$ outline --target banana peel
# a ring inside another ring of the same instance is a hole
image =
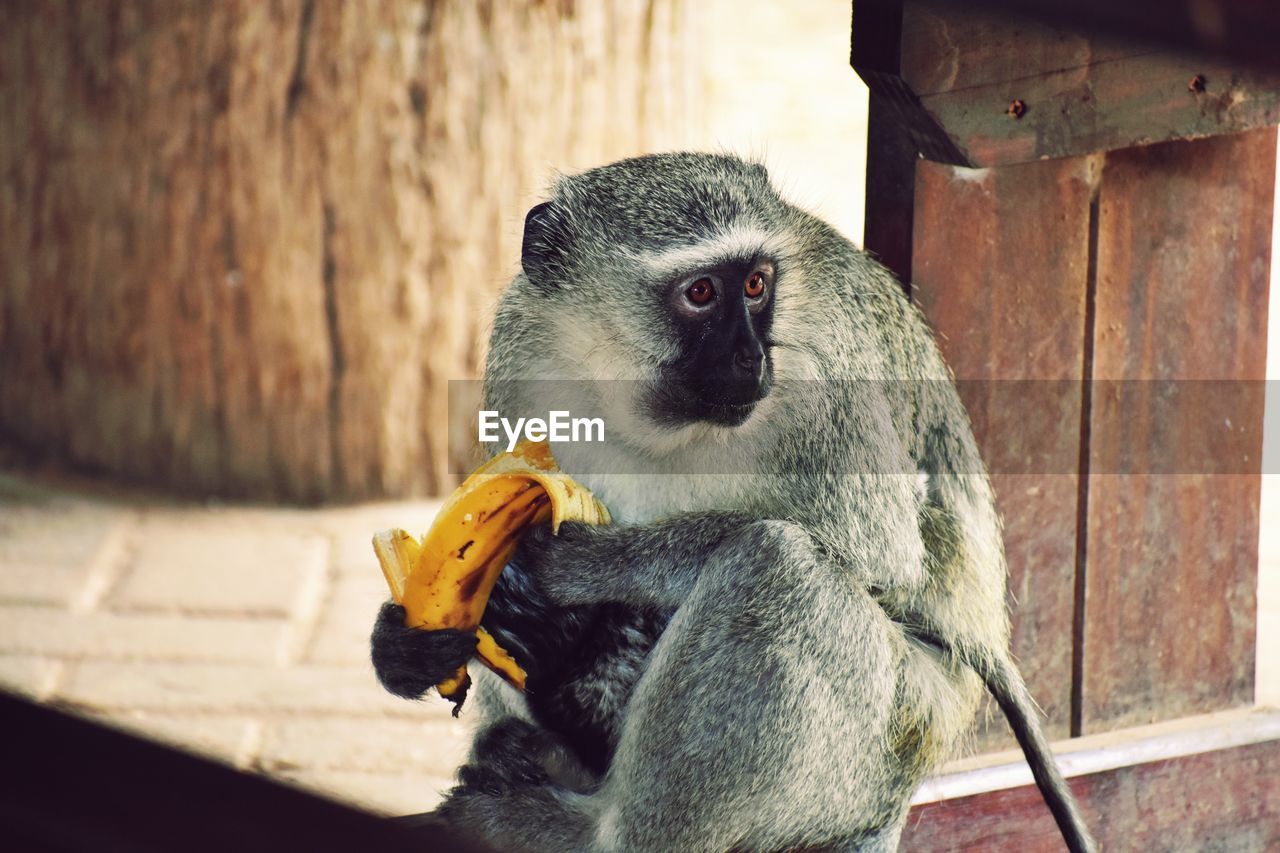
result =
[[[405,608],[407,625],[428,630],[451,629],[474,632],[478,639],[476,657],[515,688],[524,690],[526,674],[521,667],[480,625],[492,588],[529,527],[550,522],[554,534],[564,520],[607,525],[611,520],[608,510],[585,488],[560,471],[547,442],[523,442],[512,451],[496,456],[474,471],[445,502],[422,541],[399,528],[375,533],[373,547],[394,600]],[[436,687],[441,696],[454,702],[454,715],[460,710],[471,681],[465,665]]]

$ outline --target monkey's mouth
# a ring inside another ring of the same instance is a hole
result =
[[[759,400],[741,404],[722,403],[705,403],[696,420],[712,423],[723,426],[732,427],[741,425],[751,416]]]
[[[742,382],[721,382],[713,385],[684,382],[662,381],[651,389],[650,409],[656,421],[665,426],[676,428],[699,422],[728,427],[740,426],[748,420],[760,402],[768,396],[772,387],[772,371],[766,368],[758,381]]]

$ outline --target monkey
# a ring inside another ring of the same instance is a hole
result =
[[[783,199],[763,166],[727,154],[667,153],[629,159],[557,179],[550,197],[527,214],[519,270],[501,297],[491,333],[485,371],[485,407],[513,418],[573,405],[602,410],[611,438],[602,444],[557,444],[560,468],[596,494],[612,512],[612,525],[564,524],[530,531],[494,589],[484,624],[530,673],[523,696],[481,670],[474,686],[483,722],[455,787],[433,815],[452,828],[505,850],[895,850],[912,794],[928,772],[956,753],[973,723],[984,686],[1005,712],[1070,850],[1093,850],[1092,841],[1040,728],[1034,705],[1010,654],[1003,542],[994,496],[965,411],[928,326],[890,271],[821,220]],[[474,637],[405,627],[403,610],[387,603],[373,628],[372,653],[376,675],[392,693],[415,698],[471,656]]]

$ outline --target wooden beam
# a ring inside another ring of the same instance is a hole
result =
[[[1099,35],[1084,23],[1064,29],[999,12],[984,12],[937,0],[902,0],[895,28],[884,26],[891,0],[863,0],[855,7],[853,64],[873,92],[892,105],[902,129],[928,159],[965,166],[982,167],[1085,154],[1169,140],[1228,134],[1280,123],[1280,66],[1262,70],[1235,59],[1165,48]],[[859,36],[863,21],[875,32]]]
[[[973,87],[919,96],[924,112],[941,128],[970,165],[989,166],[1085,154],[1177,139],[1191,139],[1234,133],[1280,123],[1280,75],[1249,72],[1229,60],[1208,60],[1163,53],[1124,56]],[[1014,49],[1015,57],[1025,53]]]
[[[914,274],[912,243],[914,227],[915,172],[919,156],[915,144],[904,130],[896,110],[881,95],[872,94],[869,105],[867,159],[863,248],[872,253],[895,274],[909,295]]]
[[[1171,3],[1166,0],[1075,0],[1067,4],[1060,0],[936,0],[963,12],[972,13],[976,8],[987,15],[1037,21],[1044,25],[1074,29],[1142,44],[1215,54],[1256,67],[1280,69],[1280,6],[1270,0],[1201,0],[1197,2]]]
[[[1056,743],[1054,748],[1089,825],[1105,849],[1270,849],[1280,841],[1280,776],[1273,771],[1280,758],[1280,713],[1271,708],[1208,715]],[[1011,752],[962,761],[927,782],[917,792],[900,848],[905,851],[980,849],[986,851],[1060,851],[1062,841],[1020,754]]]
[[[865,79],[876,79],[869,102],[863,247],[892,270],[909,294],[912,275],[912,243],[915,167],[920,148],[919,134],[913,134],[910,125],[913,118],[924,115],[917,101],[900,83],[899,73],[902,15],[902,0],[858,0],[854,14],[856,22],[851,35],[851,63]],[[942,138],[938,128],[924,133],[927,137]]]

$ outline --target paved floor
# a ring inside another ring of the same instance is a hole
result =
[[[386,589],[368,540],[374,530],[392,525],[422,531],[435,513],[432,503],[401,503],[319,510],[191,506],[130,494],[0,474],[0,686],[257,771],[392,814],[428,810],[448,786],[470,738],[467,723],[449,718],[448,704],[437,698],[414,704],[382,692],[368,661],[368,631]]]
[[[350,508],[308,510],[183,504],[78,480],[0,473],[0,686],[191,749],[251,771],[260,772],[389,814],[428,810],[449,785],[471,734],[466,721],[449,718],[449,705],[438,698],[416,703],[395,699],[378,687],[367,658],[368,629],[386,590],[368,541],[374,530],[395,525],[422,531],[435,513],[431,502],[373,504]],[[1259,698],[1280,705],[1280,555],[1275,536],[1264,536],[1259,657]],[[1280,531],[1280,478],[1269,477],[1264,504],[1264,529]]]

